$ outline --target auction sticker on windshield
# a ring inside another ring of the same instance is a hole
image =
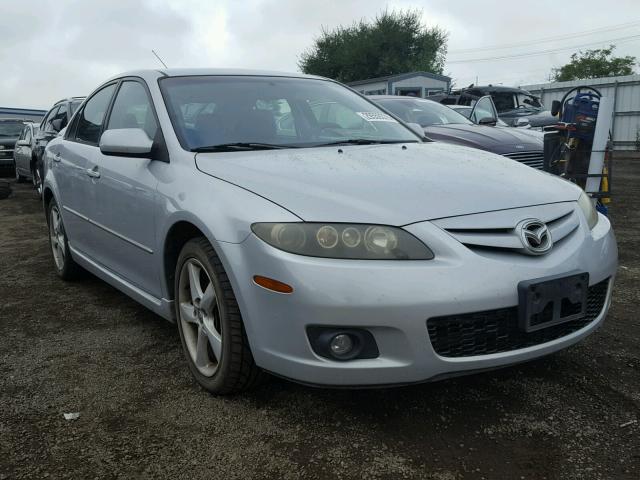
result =
[[[355,113],[365,120],[371,122],[387,122],[398,123],[394,118],[387,114],[382,112],[357,112]]]

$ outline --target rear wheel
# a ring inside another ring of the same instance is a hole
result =
[[[205,238],[201,237],[189,241],[184,247],[177,262],[175,280],[175,302],[178,328],[184,352],[190,371],[200,385],[213,394],[233,394],[247,389],[255,385],[266,375],[256,366],[251,353],[240,312],[230,283],[222,264],[209,243]]]
[[[55,268],[57,273],[63,280],[71,280],[77,278],[81,271],[81,267],[75,262],[71,256],[61,213],[56,201],[52,199],[48,206],[49,239]]]

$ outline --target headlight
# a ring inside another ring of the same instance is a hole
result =
[[[585,217],[587,221],[590,230],[594,228],[598,221],[598,214],[596,209],[591,199],[587,194],[583,192],[580,196],[577,202]]]
[[[257,223],[252,225],[252,231],[261,239],[275,248],[296,254],[316,257],[371,260],[429,260],[434,258],[433,252],[418,239],[401,228],[377,225],[308,223]]]

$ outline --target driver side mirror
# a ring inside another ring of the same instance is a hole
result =
[[[551,114],[552,116],[556,116],[560,113],[561,109],[561,102],[558,100],[554,100],[552,101],[551,110]]]
[[[127,128],[123,129],[118,129],[106,130],[102,135],[100,139],[99,145],[101,152],[105,155],[144,158],[150,158],[151,151],[153,146],[153,141],[150,139],[145,131],[139,128]]]
[[[420,124],[416,123],[407,123],[407,124],[415,133],[419,135],[421,139],[425,138],[425,133],[423,128]]]
[[[496,126],[497,124],[497,119],[496,119],[492,117],[483,117],[485,118],[481,118],[478,122],[479,125],[492,126]]]

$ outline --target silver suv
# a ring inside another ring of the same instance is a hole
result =
[[[45,151],[44,197],[55,269],[66,280],[84,267],[168,320],[176,322],[189,369],[201,386],[217,394],[237,392],[257,383],[265,371],[308,384],[344,386],[407,384],[521,362],[565,348],[590,334],[603,322],[609,305],[617,261],[616,244],[609,220],[595,211],[592,201],[576,186],[495,154],[457,146],[430,142],[362,96],[331,80],[294,74],[219,70],[134,71],[111,79],[92,93],[74,115],[64,135],[51,140]],[[332,105],[331,115],[319,116],[319,105]]]

